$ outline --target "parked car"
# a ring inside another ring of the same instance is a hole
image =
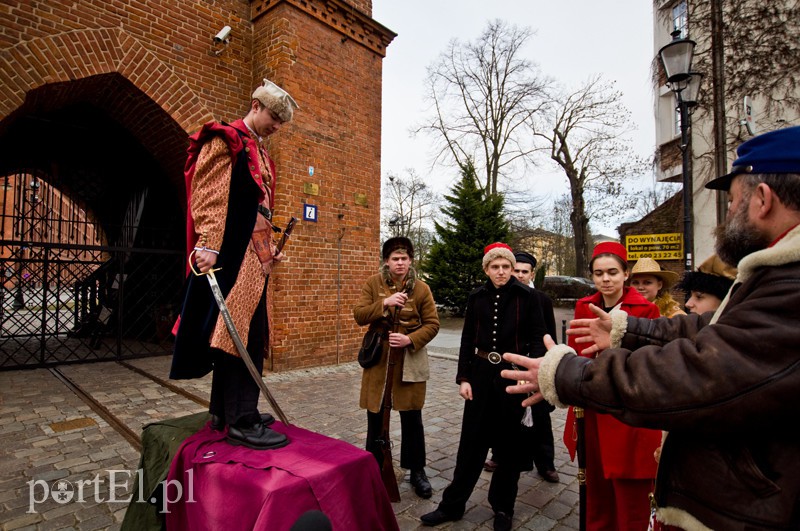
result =
[[[549,296],[554,301],[574,301],[592,294],[597,290],[593,282],[589,279],[581,277],[565,276],[545,276],[542,285],[537,287]]]

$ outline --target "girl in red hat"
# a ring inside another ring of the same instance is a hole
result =
[[[652,490],[656,472],[656,463],[652,456],[661,443],[661,431],[630,427],[612,417],[588,409],[584,410],[586,461],[586,529],[647,530],[649,515],[649,494]],[[575,319],[596,317],[588,305],[593,304],[607,311],[618,308],[635,317],[658,318],[660,314],[658,307],[644,298],[635,288],[624,286],[629,275],[626,248],[617,242],[604,242],[595,246],[590,264],[591,275],[598,291],[592,295],[576,301]],[[574,410],[570,407],[565,426],[564,441],[574,461],[577,438]],[[579,353],[591,344],[576,344],[573,336],[569,336],[568,344]]]

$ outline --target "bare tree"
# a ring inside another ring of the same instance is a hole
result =
[[[555,200],[553,207],[553,212],[548,229],[559,237],[550,240],[550,249],[544,254],[549,268],[553,270],[559,275],[572,275],[586,276],[586,270],[576,270],[575,254],[573,229],[570,219],[572,208],[570,195],[566,194]]]
[[[766,102],[765,116],[779,119],[785,107],[800,113],[800,80],[797,75],[800,65],[800,1],[794,0],[767,2],[760,0],[740,0],[723,8],[725,69],[725,86],[726,98],[739,102],[745,95],[764,98]],[[697,35],[690,32],[692,36],[703,41],[711,36],[711,21],[715,3],[707,0],[689,2],[690,25],[708,28]],[[693,64],[695,69],[702,72],[711,72],[711,61],[710,44],[703,42],[695,56]]]
[[[433,113],[429,121],[416,129],[415,133],[423,132],[430,133],[435,137],[438,151],[433,162],[450,159],[461,168],[470,160],[484,176],[481,186],[490,194],[497,194],[499,177],[509,172],[517,164],[527,164],[534,149],[530,127],[532,117],[543,108],[548,81],[541,76],[533,63],[522,57],[522,49],[532,33],[528,28],[521,29],[501,21],[491,22],[477,41],[464,44],[456,40],[451,41],[448,48],[428,70],[427,85]]]
[[[382,221],[383,231],[387,237],[400,236],[408,237],[415,246],[415,256],[419,263],[423,261],[429,249],[433,235],[433,228],[434,207],[437,203],[437,196],[417,174],[413,169],[407,169],[406,177],[389,174],[384,182],[384,188],[382,196]]]
[[[654,181],[651,185],[633,193],[627,193],[624,195],[631,206],[629,218],[641,219],[651,213],[665,202],[676,194],[683,187],[678,183],[659,183]]]
[[[569,182],[571,205],[570,220],[574,235],[575,265],[578,272],[586,271],[588,265],[591,240],[589,222],[593,217],[598,220],[612,218],[629,206],[618,200],[624,180],[644,171],[645,163],[635,156],[625,135],[632,129],[630,114],[622,103],[622,94],[613,88],[613,82],[604,81],[600,76],[594,76],[573,92],[555,93],[552,107],[545,120],[538,120],[535,136],[543,141],[550,158],[563,170]]]

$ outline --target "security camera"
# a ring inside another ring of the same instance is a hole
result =
[[[214,42],[220,43],[223,42],[227,43],[232,27],[225,25],[214,38]]]

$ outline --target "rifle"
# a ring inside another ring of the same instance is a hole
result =
[[[390,348],[387,363],[386,382],[384,387],[382,429],[380,441],[382,448],[383,456],[381,470],[381,477],[389,496],[391,502],[397,502],[401,500],[392,461],[390,431],[390,419],[392,404],[393,374],[399,355],[402,355],[402,349],[396,348]],[[395,333],[399,330],[399,308],[395,307],[392,324],[392,332]]]

